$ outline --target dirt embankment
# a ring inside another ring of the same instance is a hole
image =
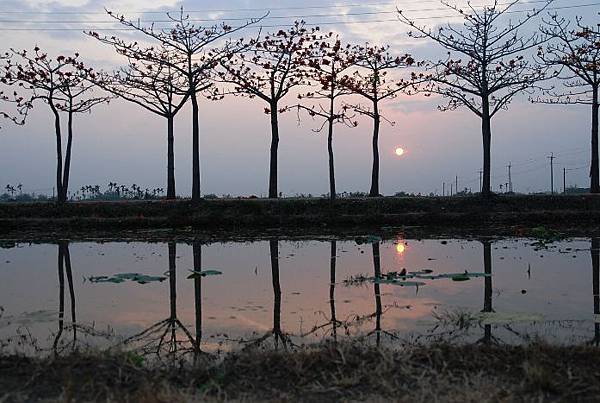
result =
[[[600,196],[586,195],[576,196],[498,196],[488,199],[475,197],[453,198],[403,198],[343,199],[332,202],[325,199],[223,199],[192,202],[188,200],[166,201],[86,202],[72,202],[61,206],[51,203],[0,203],[0,233],[35,230],[46,231],[60,231],[166,229],[222,230],[232,231],[276,229],[304,229],[316,232],[333,228],[429,226],[460,230],[467,228],[499,228],[542,225],[550,227],[598,229],[600,225]]]
[[[194,365],[165,364],[152,367],[145,365],[136,355],[76,354],[65,357],[42,359],[32,359],[14,356],[0,356],[0,400],[9,402],[32,401],[132,401],[157,402],[238,400],[243,401],[457,401],[596,401],[600,393],[600,350],[596,347],[553,347],[542,345],[520,347],[485,345],[463,346],[436,345],[406,348],[394,351],[356,345],[337,345],[329,344],[293,352],[257,350],[227,355],[224,360],[215,362],[205,355]]]

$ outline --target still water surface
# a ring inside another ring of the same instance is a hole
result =
[[[438,339],[469,342],[524,343],[537,336],[554,343],[582,343],[599,341],[599,240],[581,238],[558,242],[545,247],[530,239],[466,240],[451,239],[382,241],[370,236],[368,240],[268,241],[205,244],[122,242],[96,243],[18,244],[0,249],[0,345],[5,350],[31,353],[60,352],[75,346],[115,346],[147,354],[196,351],[219,352],[252,345],[286,347],[326,340],[362,337],[366,343],[397,344]],[[376,280],[406,268],[408,277],[395,277],[397,284]],[[211,274],[189,277],[193,269]],[[480,277],[457,276],[463,272],[479,273]],[[110,277],[125,273],[135,273],[139,276]]]

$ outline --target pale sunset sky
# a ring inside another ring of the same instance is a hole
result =
[[[444,57],[445,51],[435,43],[408,38],[406,26],[396,20],[395,7],[433,29],[438,24],[460,21],[436,0],[359,1],[277,0],[155,0],[3,0],[0,4],[0,49],[32,49],[36,44],[51,55],[81,53],[82,60],[94,68],[111,70],[125,63],[112,49],[84,35],[82,30],[97,30],[134,39],[143,39],[139,35],[123,31],[104,14],[105,7],[147,24],[165,19],[164,12],[177,10],[183,5],[193,18],[213,20],[257,17],[270,10],[269,16],[262,23],[266,32],[301,18],[326,30],[336,30],[346,42],[389,44],[393,54],[411,53],[416,59]],[[445,102],[438,98],[418,96],[400,97],[383,104],[383,114],[396,125],[383,124],[380,142],[381,164],[381,191],[388,196],[400,191],[418,193],[441,192],[443,182],[451,183],[458,174],[460,188],[469,187],[476,191],[479,185],[478,173],[482,160],[479,118],[467,110],[439,112],[436,105]],[[555,153],[555,181],[562,189],[562,169],[568,167],[567,185],[587,186],[590,139],[590,109],[585,106],[531,105],[525,95],[515,99],[508,110],[494,117],[492,132],[492,181],[494,190],[508,181],[506,165],[512,161],[514,189],[520,192],[548,191],[550,183],[548,155]],[[71,182],[71,191],[88,184],[105,186],[110,181],[147,187],[166,187],[166,120],[122,100],[113,100],[109,105],[97,107],[91,114],[78,116],[75,125]],[[262,195],[267,191],[270,136],[269,117],[263,113],[264,102],[238,97],[230,97],[218,102],[202,99],[200,103],[202,194]],[[51,194],[55,175],[55,159],[53,123],[47,105],[36,104],[24,128],[3,121],[0,133],[0,186],[22,183],[24,191]],[[301,193],[319,195],[328,191],[326,134],[311,132],[319,123],[306,118],[299,125],[294,112],[280,117],[279,189],[286,195]],[[371,120],[362,117],[357,128],[337,127],[334,141],[338,191],[368,191],[371,172]],[[189,196],[191,187],[191,109],[185,108],[175,122],[175,143],[177,194]],[[594,25],[599,22],[600,3],[590,0],[556,0],[551,7],[567,18],[583,15],[586,22]],[[522,1],[514,10],[527,10],[542,5],[539,1]],[[399,157],[393,151],[398,147],[405,148],[405,154]],[[473,0],[474,6],[491,3],[487,0]],[[536,18],[528,28],[536,29],[541,20]],[[287,101],[293,105],[296,101],[292,95]]]

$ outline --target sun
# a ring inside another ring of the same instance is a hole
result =
[[[396,250],[399,255],[402,255],[405,251],[405,245],[402,243],[398,243],[396,246]]]
[[[401,156],[404,155],[405,151],[403,148],[399,147],[395,149],[395,153],[397,156]]]

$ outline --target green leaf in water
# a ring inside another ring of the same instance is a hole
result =
[[[202,277],[218,275],[221,275],[222,273],[221,271],[213,269],[206,269],[208,270],[198,271],[190,270],[191,274],[186,278],[191,279]]]
[[[152,282],[160,282],[164,281],[168,277],[160,276],[156,276],[146,275],[138,273],[119,273],[112,276],[95,276],[89,277],[89,281],[93,283],[122,283],[128,280],[131,281],[136,282],[139,284],[146,284]]]

